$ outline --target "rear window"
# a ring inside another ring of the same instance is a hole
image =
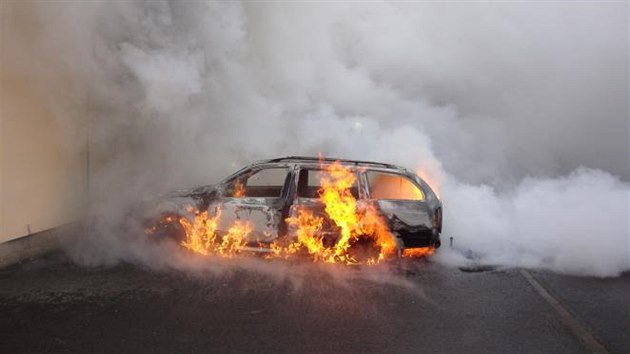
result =
[[[302,169],[299,174],[298,185],[298,189],[297,191],[298,197],[307,198],[319,198],[319,191],[321,187],[321,180],[324,173],[321,169]],[[356,198],[358,198],[358,190],[357,179],[355,179],[354,183],[350,189],[351,194]]]
[[[251,172],[237,178],[230,187],[230,194],[234,197],[280,197],[283,189],[288,172],[287,168],[269,168]]]
[[[368,171],[367,176],[370,194],[370,198],[377,199],[404,200],[413,200],[420,201],[424,200],[424,194],[420,188],[409,178],[403,175],[382,172]]]

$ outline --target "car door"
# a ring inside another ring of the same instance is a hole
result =
[[[405,247],[422,247],[430,245],[432,233],[432,211],[426,200],[426,192],[411,178],[403,174],[389,171],[369,169],[363,173],[363,180],[367,185],[367,191],[369,200],[376,205],[380,212],[387,220],[391,231],[398,237],[402,239]]]
[[[296,190],[294,194],[293,202],[290,207],[289,216],[294,217],[298,216],[299,210],[306,210],[314,216],[323,218],[323,225],[321,233],[325,246],[331,246],[336,242],[338,235],[338,229],[332,220],[330,219],[325,211],[325,207],[320,198],[321,181],[324,167],[320,164],[315,165],[305,165],[297,167],[294,178],[295,182]],[[357,177],[353,185],[350,189],[351,194],[358,200],[361,194],[359,187],[358,177],[355,170],[351,171]],[[296,230],[289,230],[290,234]]]
[[[221,215],[217,230],[224,233],[237,222],[246,223],[251,227],[251,231],[248,235],[248,241],[256,246],[274,241],[278,236],[283,227],[285,210],[287,203],[287,194],[290,171],[288,166],[266,166],[249,169],[225,183],[219,203],[209,208],[220,208]]]

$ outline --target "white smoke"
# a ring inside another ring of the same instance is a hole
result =
[[[581,168],[564,177],[558,178],[527,178],[508,193],[497,193],[493,187],[464,185],[456,182],[444,188],[445,216],[449,221],[445,228],[445,235],[453,235],[458,249],[473,250],[484,263],[552,269],[561,272],[575,274],[589,274],[601,276],[616,275],[629,268],[628,249],[628,185],[602,171]]]
[[[91,189],[100,211],[117,219],[121,204],[132,202],[142,194],[213,182],[256,159],[298,154],[381,160],[423,170],[440,181],[445,213],[444,239],[453,236],[456,249],[482,258],[482,262],[550,269],[564,273],[612,276],[630,268],[629,214],[628,43],[627,3],[582,4],[508,3],[477,4],[459,3],[310,3],[156,2],[14,3],[3,5],[3,66],[29,77],[73,137],[90,129],[93,162]],[[111,259],[139,256],[110,230],[95,241]],[[51,81],[68,84],[60,91]],[[88,123],[78,127],[72,117]]]

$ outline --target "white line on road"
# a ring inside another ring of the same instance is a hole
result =
[[[556,299],[526,270],[519,270],[522,275],[538,293],[542,297],[546,300],[559,315],[562,321],[585,346],[594,354],[609,354],[606,348],[592,335],[590,331],[586,328]]]

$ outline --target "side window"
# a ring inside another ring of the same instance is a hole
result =
[[[405,176],[391,173],[368,171],[367,176],[371,199],[411,200],[422,201],[426,198],[425,197],[422,191],[412,180]]]
[[[324,172],[319,169],[301,169],[299,175],[297,190],[298,197],[307,198],[319,198],[319,191],[321,187],[321,180],[323,176]],[[351,194],[356,198],[358,198],[358,188],[357,181],[356,178],[353,185],[350,189]]]
[[[276,198],[281,196],[282,191],[288,172],[287,168],[270,168],[253,171],[239,177],[233,182],[228,191],[228,195],[235,197],[263,197]]]

